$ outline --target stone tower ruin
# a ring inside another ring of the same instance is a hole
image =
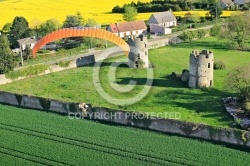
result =
[[[190,60],[189,79],[189,87],[194,88],[208,87],[212,87],[214,83],[213,80],[213,75],[214,57],[213,52],[208,50],[202,50],[202,52],[200,54],[199,51],[192,51],[192,53],[190,55]]]
[[[149,67],[148,58],[148,40],[146,36],[141,35],[138,37],[133,39],[131,38],[128,39],[128,43],[130,47],[130,52],[128,58],[128,63],[130,68],[147,68]]]

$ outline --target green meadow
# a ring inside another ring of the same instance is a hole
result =
[[[236,66],[246,64],[250,64],[250,53],[245,51],[229,50],[225,41],[214,38],[206,38],[189,43],[185,43],[149,50],[149,56],[150,60],[153,65],[154,75],[153,84],[151,90],[144,99],[132,105],[118,106],[111,104],[101,97],[96,90],[94,83],[100,83],[105,91],[113,97],[120,99],[125,99],[129,97],[133,97],[141,91],[146,81],[146,69],[131,69],[124,65],[120,65],[116,70],[116,81],[110,81],[108,75],[110,68],[110,64],[117,61],[127,61],[125,56],[109,59],[103,62],[99,74],[100,78],[100,82],[93,82],[93,74],[94,64],[83,67],[46,75],[29,78],[23,80],[0,86],[0,90],[45,97],[67,101],[83,102],[91,104],[95,106],[100,106],[123,110],[147,112],[177,112],[181,113],[181,120],[206,124],[216,126],[229,127],[233,120],[225,111],[221,98],[237,94],[225,88],[224,82],[227,77],[227,73]],[[226,64],[226,70],[214,70],[214,82],[215,86],[213,88],[195,89],[188,88],[187,84],[177,80],[171,80],[168,76],[173,72],[181,74],[183,69],[189,69],[189,55],[192,50],[208,49],[214,52],[215,62],[220,61]],[[120,86],[121,89],[128,84],[130,80],[138,82],[134,89],[126,93],[121,93],[116,91],[111,87],[110,82]]]

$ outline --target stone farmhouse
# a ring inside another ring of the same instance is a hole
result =
[[[107,29],[109,31],[122,38],[127,37],[140,36],[138,35],[146,34],[147,30],[147,27],[144,21],[142,20],[137,20],[139,21],[124,22],[120,23],[110,24]]]
[[[163,35],[172,33],[172,29],[169,27],[176,26],[177,24],[177,20],[173,13],[171,11],[167,11],[165,12],[160,12],[152,14],[148,21],[148,23],[150,27],[150,32],[152,33],[159,34],[163,34]]]

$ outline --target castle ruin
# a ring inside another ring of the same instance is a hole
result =
[[[128,63],[130,68],[147,68],[149,67],[148,56],[148,40],[146,36],[141,35],[138,37],[133,39],[131,38],[128,39],[128,43],[130,47],[130,52],[128,58],[129,63]]]
[[[194,88],[208,87],[212,87],[214,83],[213,80],[213,73],[214,59],[213,52],[208,50],[202,50],[202,52],[200,54],[199,51],[192,51],[192,53],[190,55],[190,60],[189,79],[189,87]]]

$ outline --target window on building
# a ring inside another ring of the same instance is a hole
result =
[[[208,64],[208,68],[212,67],[211,66],[209,62]]]

